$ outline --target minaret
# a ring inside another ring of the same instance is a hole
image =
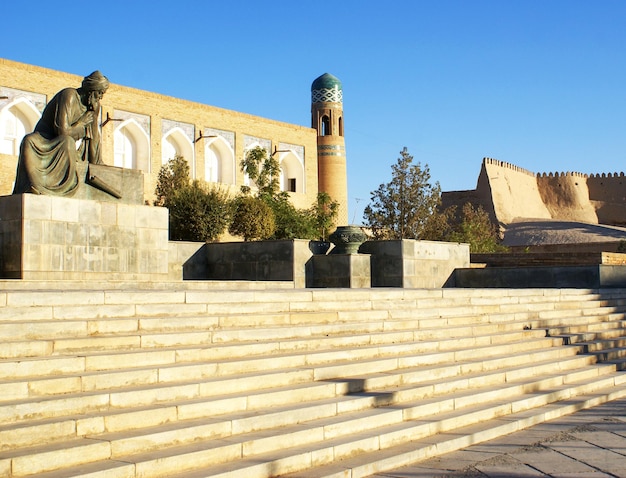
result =
[[[343,98],[342,85],[339,79],[329,73],[325,73],[316,79],[311,85],[311,94],[312,128],[317,129],[318,167],[318,190],[329,194],[331,198],[339,203],[339,210],[335,225],[348,225],[347,171],[344,136],[343,113]]]

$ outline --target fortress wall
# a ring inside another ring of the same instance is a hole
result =
[[[608,173],[589,175],[587,181],[590,202],[596,211],[599,222],[603,224],[610,224],[620,226],[626,226],[626,178],[623,171],[620,173]]]
[[[586,176],[580,173],[570,172],[565,173],[561,173],[537,175],[537,183],[540,195],[543,201],[550,213],[552,218],[560,220],[577,221],[589,223],[598,223],[598,218],[596,214],[595,209],[590,202]]]
[[[484,158],[481,174],[478,188],[490,188],[494,212],[499,224],[508,224],[517,218],[552,219],[550,212],[544,203],[540,194],[535,175],[531,172],[511,164],[491,158]]]

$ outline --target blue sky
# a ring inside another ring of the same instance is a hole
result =
[[[350,222],[360,222],[371,192],[391,178],[391,168],[405,145],[416,161],[429,166],[432,178],[445,190],[474,189],[483,157],[493,157],[535,172],[574,171],[585,173],[625,171],[626,140],[626,1],[620,0],[363,0],[308,1],[182,0],[175,2],[118,0],[96,3],[68,1],[61,3],[38,1],[5,3],[1,9],[0,57],[80,75],[99,69],[114,83],[310,127],[310,85],[317,76],[329,71],[343,83],[345,134],[348,162]]]

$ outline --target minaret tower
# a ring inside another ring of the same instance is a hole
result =
[[[331,198],[339,203],[339,210],[335,225],[348,225],[347,171],[344,136],[343,113],[343,98],[342,85],[339,79],[329,73],[325,73],[316,79],[311,85],[311,94],[312,128],[317,129],[318,167],[318,190],[329,194]]]

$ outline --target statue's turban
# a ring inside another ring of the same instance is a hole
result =
[[[94,71],[94,72],[84,78],[82,82],[82,88],[88,91],[105,91],[109,86],[109,82],[107,78],[98,71]]]

